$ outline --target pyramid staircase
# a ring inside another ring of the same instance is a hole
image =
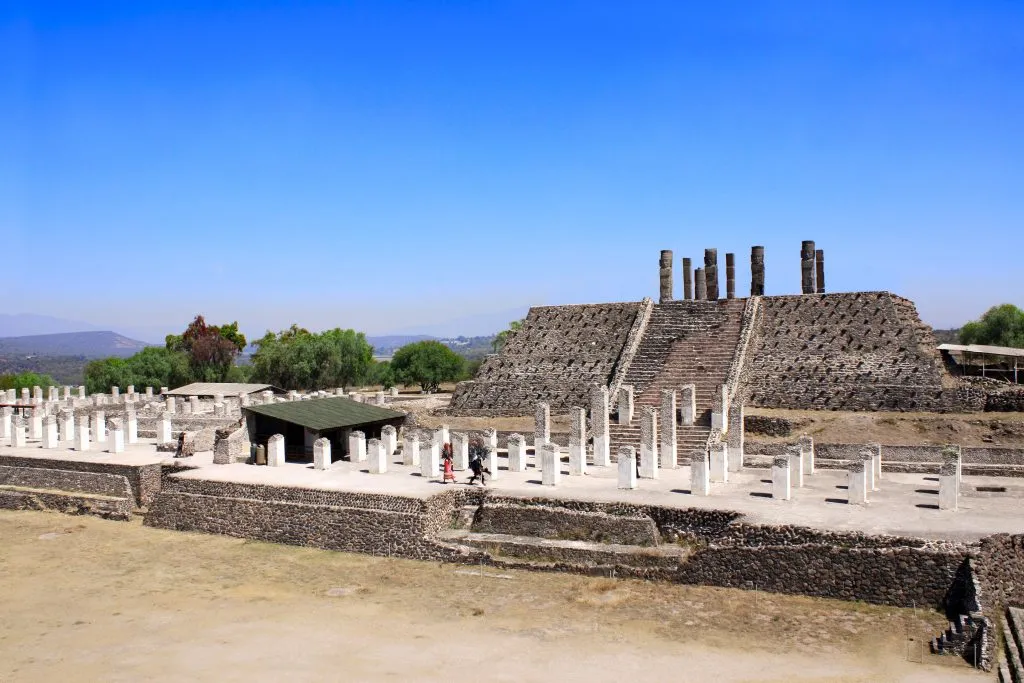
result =
[[[746,299],[712,301],[676,301],[655,305],[634,359],[627,370],[622,384],[634,386],[634,415],[630,425],[618,425],[613,418],[610,428],[611,450],[614,455],[620,446],[628,445],[640,448],[640,413],[646,406],[659,407],[662,389],[677,389],[688,384],[695,384],[697,412],[694,426],[677,426],[677,455],[681,463],[688,463],[692,452],[704,449],[710,431],[713,391],[726,382],[739,340]]]
[[[1024,683],[1024,609],[1011,607],[1007,609],[1003,623],[1004,645],[1004,657],[998,668],[998,679],[1000,683]]]

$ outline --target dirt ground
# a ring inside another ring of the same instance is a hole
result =
[[[938,445],[956,443],[965,446],[995,446],[1024,448],[1024,413],[976,413],[956,414],[880,412],[876,413],[854,412],[748,409],[745,414],[774,416],[786,418],[794,424],[793,436],[777,438],[748,433],[746,438],[757,441],[792,440],[797,434],[808,433],[818,441],[830,443],[854,443],[877,442],[889,445]]]
[[[939,631],[944,620],[936,613],[742,591],[551,574],[503,571],[348,554],[151,529],[140,525],[48,513],[0,511],[0,598],[0,681],[266,680],[423,681],[845,681],[981,681],[990,679],[954,659],[921,654],[928,638]]]

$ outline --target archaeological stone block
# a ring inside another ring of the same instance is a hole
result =
[[[404,436],[402,454],[402,463],[407,466],[418,467],[420,463],[420,443],[419,434],[412,430],[407,430]]]
[[[685,426],[692,426],[696,419],[696,388],[695,384],[687,384],[680,387],[680,423]]]
[[[709,456],[707,451],[695,451],[691,456],[691,494],[693,495],[705,497],[710,495],[710,471]]]
[[[676,391],[669,389],[663,389],[660,393],[660,448],[659,453],[660,467],[664,469],[678,469],[677,438],[677,429],[676,418],[677,414],[676,397]]]
[[[804,464],[804,452],[799,445],[787,447],[785,455],[790,459],[790,477],[791,485],[796,488],[800,488],[804,487],[805,483],[804,479],[806,470]]]
[[[727,444],[719,442],[711,445],[709,449],[709,475],[712,483],[728,483],[728,449]]]
[[[440,473],[440,445],[435,441],[425,438],[420,445],[420,468],[421,476],[427,478],[437,477]]]
[[[628,425],[632,423],[634,408],[634,388],[630,385],[622,385],[619,390],[617,399],[618,419],[618,424],[623,425]]]
[[[47,449],[53,449],[57,448],[59,443],[58,434],[57,416],[49,415],[44,420],[42,431],[42,448]]]
[[[683,278],[683,286],[684,300],[693,300],[692,270],[692,259],[687,257],[682,258]]]
[[[772,475],[772,497],[777,500],[790,500],[792,496],[791,485],[791,461],[789,457],[783,456],[773,458]]]
[[[539,460],[541,447],[550,441],[550,411],[549,404],[543,402],[537,404],[535,412],[534,449],[535,457]]]
[[[729,405],[728,420],[729,429],[726,434],[729,456],[729,470],[734,473],[743,470],[744,460],[744,442],[745,438],[744,415],[744,405],[738,399]]]
[[[451,432],[451,441],[453,457],[453,468],[457,471],[463,471],[469,469],[469,438],[466,433],[458,432]]]
[[[329,470],[332,464],[331,447],[331,443],[329,439],[322,437],[315,439],[313,444],[314,470]]]
[[[166,411],[158,418],[157,425],[157,444],[165,444],[173,442],[172,429],[171,413]]]
[[[348,449],[350,462],[364,462],[367,457],[367,447],[365,433],[357,430],[350,432],[348,439]]]
[[[866,505],[868,501],[868,492],[867,469],[863,460],[854,460],[847,466],[848,476],[848,502],[852,505]]]
[[[510,434],[507,440],[508,456],[508,467],[510,472],[524,472],[527,468],[527,450],[526,441],[524,437],[518,433]]]
[[[556,444],[550,443],[545,443],[541,450],[542,474],[542,485],[547,486],[556,486],[560,483],[561,475],[561,468],[560,449]]]
[[[956,511],[958,507],[959,486],[957,480],[957,467],[955,462],[951,461],[947,461],[940,466],[939,475],[939,498],[938,502],[940,510],[951,510]]]
[[[78,427],[75,433],[75,449],[79,452],[84,452],[90,450],[90,426],[88,416],[82,415],[79,419]]]
[[[98,444],[105,444],[107,439],[106,430],[106,423],[104,411],[97,411],[93,413],[92,426],[92,441]]]
[[[590,392],[591,418],[591,426],[593,434],[593,462],[596,467],[610,467],[609,399],[608,388],[602,385],[594,385]]]
[[[631,490],[636,489],[638,485],[636,473],[636,458],[635,449],[630,446],[621,446],[618,450],[617,456],[618,480],[618,488]]]
[[[587,470],[587,449],[586,418],[584,408],[575,407],[570,409],[571,430],[569,440],[569,474],[575,476],[585,475]]]
[[[659,467],[657,409],[650,406],[644,406],[641,417],[641,442],[639,468],[639,477],[649,479],[658,479]]]
[[[673,252],[670,250],[662,250],[660,254],[659,265],[659,278],[660,284],[659,293],[659,303],[670,302],[673,298],[673,280],[672,276],[673,262]]]
[[[370,439],[367,444],[368,471],[372,474],[382,474],[387,472],[388,466],[387,445],[380,439]]]
[[[275,434],[268,439],[267,452],[267,464],[271,467],[281,467],[285,465],[285,437],[280,434]]]
[[[801,453],[803,468],[804,475],[813,475],[815,472],[815,455],[813,438],[807,434],[799,436],[798,443]]]
[[[381,428],[381,441],[384,448],[386,456],[389,458],[397,451],[397,444],[398,440],[396,428],[392,425],[386,425]]]

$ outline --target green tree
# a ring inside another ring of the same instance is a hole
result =
[[[133,383],[130,366],[127,359],[115,357],[91,361],[87,364],[84,372],[86,389],[88,393],[108,393],[112,386],[125,387]]]
[[[1024,311],[1012,304],[1004,304],[990,308],[979,320],[970,322],[964,325],[960,332],[960,340],[962,344],[977,344],[1009,347],[1024,348]]]
[[[165,386],[172,388],[193,382],[193,377],[188,355],[182,352],[154,346],[145,348],[126,360],[128,367],[128,375],[124,386],[134,385],[139,389],[149,386],[157,388]]]
[[[409,344],[398,349],[392,357],[390,366],[396,381],[406,384],[417,384],[428,393],[436,392],[442,382],[459,380],[464,372],[464,359],[440,342],[428,340]]]
[[[44,388],[57,385],[53,378],[48,375],[27,371],[25,372],[4,374],[0,375],[0,390],[14,389],[19,391],[23,388],[27,388],[31,389],[37,386]]]
[[[255,343],[257,350],[252,357],[252,378],[287,389],[322,389],[334,387],[349,387],[368,378],[371,370],[373,349],[367,341],[364,334],[338,328],[314,334],[293,324],[292,327],[276,334],[269,332]]]
[[[497,334],[492,343],[492,347],[495,353],[500,353],[508,339],[509,335],[521,329],[524,321],[513,321],[509,323],[509,328]]]

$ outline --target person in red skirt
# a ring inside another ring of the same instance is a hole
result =
[[[443,483],[446,484],[449,482],[456,483],[453,464],[453,449],[451,443],[446,443],[443,447],[442,452],[443,474]]]

